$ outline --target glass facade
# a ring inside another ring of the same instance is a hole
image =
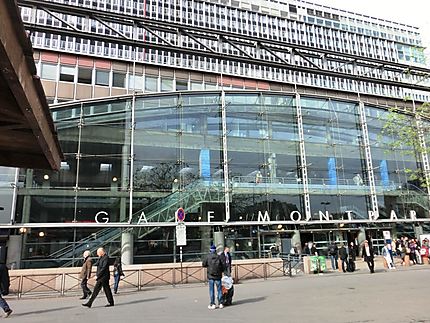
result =
[[[63,104],[51,108],[65,158],[59,171],[21,170],[21,188],[18,193],[17,221],[24,223],[64,223],[65,229],[42,229],[26,233],[23,251],[23,265],[29,267],[45,264],[71,265],[84,249],[106,245],[111,256],[120,253],[122,233],[134,233],[134,263],[170,261],[177,260],[175,241],[175,212],[180,206],[186,210],[186,222],[195,223],[188,228],[188,244],[184,248],[184,260],[195,260],[206,252],[217,231],[223,231],[227,243],[234,248],[236,258],[263,257],[276,240],[289,239],[299,229],[302,242],[314,239],[322,243],[331,239],[348,240],[353,232],[368,224],[372,198],[377,200],[380,219],[390,219],[393,210],[401,220],[413,209],[419,218],[428,218],[428,195],[410,175],[411,171],[422,168],[421,156],[409,145],[394,151],[389,143],[397,139],[380,133],[391,112],[376,106],[365,106],[356,101],[265,91],[198,91],[149,94]],[[142,223],[139,227],[122,229],[106,224],[105,228],[67,228],[67,223],[104,222]],[[344,224],[348,230],[336,238],[333,233],[341,222],[351,218],[356,222]],[[305,220],[307,204],[310,208],[310,223],[292,223],[293,219]],[[384,223],[393,230],[407,230],[394,224]],[[360,105],[364,108],[367,126],[360,116]],[[172,224],[164,226],[149,226],[146,222]],[[366,152],[365,136],[369,138],[370,150]],[[368,155],[373,163],[372,172],[368,168]],[[271,222],[260,223],[266,214]],[[226,220],[235,225],[222,228]],[[370,225],[374,229],[384,228],[375,223]],[[414,122],[413,116],[406,116],[407,120]]]

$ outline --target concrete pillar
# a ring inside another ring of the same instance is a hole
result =
[[[123,232],[121,236],[121,262],[125,265],[129,265],[133,264],[133,260],[134,254],[133,250],[134,248],[134,237],[132,232]]]
[[[120,200],[120,222],[126,222],[128,221],[127,204],[127,198],[123,197],[121,197]],[[137,221],[136,219],[133,219],[133,223],[134,221],[138,222]]]
[[[22,224],[23,223],[28,223],[30,220],[31,199],[31,196],[27,195],[26,194],[23,198],[22,221],[21,219]],[[31,169],[27,169],[26,174],[25,183],[25,187],[28,188],[32,188],[33,184],[33,170]]]
[[[294,230],[294,234],[293,232],[291,239],[291,243],[292,247],[297,247],[299,254],[302,252],[302,248],[300,235],[300,231],[298,230]],[[290,251],[285,251],[288,252]]]
[[[21,261],[22,247],[23,237],[20,235],[10,235],[9,237],[6,264],[10,266],[11,269],[19,269],[21,266]]]
[[[206,226],[202,226],[200,227],[201,243],[201,252],[203,256],[204,257],[207,253],[208,255],[210,247],[211,239],[211,227]]]
[[[213,237],[214,235],[214,243],[216,247],[217,253],[219,253],[223,251],[224,247],[225,240],[224,236],[224,232],[222,231],[216,231],[218,232],[214,232]]]

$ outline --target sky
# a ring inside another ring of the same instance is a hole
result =
[[[403,23],[418,27],[419,27],[422,35],[424,46],[427,47],[426,53],[427,55],[427,65],[430,65],[430,0],[410,0],[406,1],[398,0],[308,0],[311,2],[350,11],[375,17]]]

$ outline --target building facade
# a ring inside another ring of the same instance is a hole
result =
[[[73,265],[84,249],[106,245],[111,255],[121,254],[126,263],[165,262],[178,261],[175,232],[175,211],[182,207],[186,212],[187,244],[184,248],[184,260],[198,260],[212,242],[231,245],[237,258],[266,257],[275,249],[287,253],[292,246],[314,240],[323,254],[329,241],[361,241],[366,236],[373,240],[376,250],[383,241],[383,233],[416,235],[428,231],[429,193],[424,184],[429,178],[427,119],[420,109],[428,99],[427,76],[419,30],[414,27],[300,1],[284,3],[280,1],[111,1],[37,1],[21,0],[22,17],[35,49],[35,59],[51,108],[65,158],[59,172],[21,169],[18,184],[15,222],[21,224],[22,267]],[[406,125],[418,129],[418,144],[400,143],[402,134],[383,131],[394,119],[402,127]],[[90,9],[94,15],[83,14]],[[102,227],[91,226],[98,221]]]

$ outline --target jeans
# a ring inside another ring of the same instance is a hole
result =
[[[8,304],[5,299],[1,296],[1,293],[0,296],[0,306],[4,311],[5,312],[9,312],[10,310],[10,308]]]
[[[338,269],[338,256],[336,255],[330,255],[332,269],[334,270]]]
[[[120,279],[120,277],[119,273],[115,273],[114,276],[114,291],[115,295],[117,293]]]
[[[209,279],[209,291],[210,301],[210,305],[214,304],[215,306],[216,302],[215,304],[214,285],[215,283],[217,287],[217,291],[218,295],[217,294],[218,301],[218,305],[221,304],[222,300],[222,290],[221,279]]]

